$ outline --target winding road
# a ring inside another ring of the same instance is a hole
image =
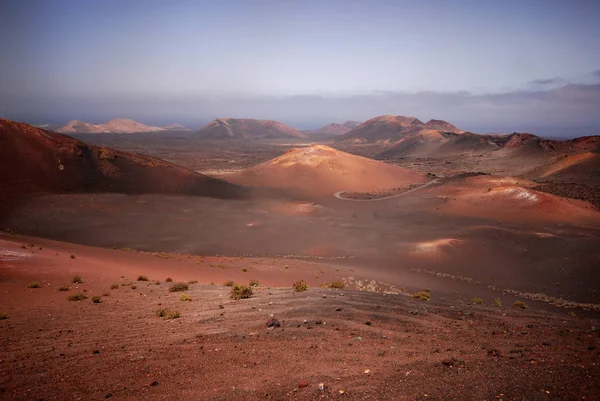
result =
[[[334,197],[341,200],[349,201],[362,202],[366,202],[386,200],[402,196],[421,189],[431,185],[436,184],[441,182],[439,178],[437,178],[425,184],[420,186],[398,194],[380,198],[370,199],[354,199],[346,198],[342,197],[342,193],[349,192],[349,190],[345,190],[339,191],[333,194]]]

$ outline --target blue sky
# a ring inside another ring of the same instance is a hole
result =
[[[195,127],[217,117],[250,117],[275,119],[303,128],[349,119],[363,120],[382,114],[414,115],[421,119],[442,118],[475,132],[506,131],[531,131],[546,135],[600,134],[600,2],[592,0],[456,1],[443,0],[371,1],[282,0],[212,1],[99,0],[53,1],[4,0],[0,4],[0,13],[5,17],[0,28],[0,116],[36,123],[61,123],[74,118],[98,122],[117,117],[131,117],[153,125],[177,121]]]

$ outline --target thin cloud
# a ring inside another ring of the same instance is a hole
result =
[[[550,79],[538,79],[531,82],[531,84],[535,85],[536,86],[548,86],[563,85],[567,83],[567,81],[561,78],[552,78]]]

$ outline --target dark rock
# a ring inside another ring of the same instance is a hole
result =
[[[281,325],[279,321],[277,319],[273,318],[269,318],[266,323],[266,326],[269,327],[280,327]]]
[[[448,358],[443,360],[441,363],[446,366],[448,366],[450,367],[455,365],[457,361],[456,359],[452,357],[453,358]]]

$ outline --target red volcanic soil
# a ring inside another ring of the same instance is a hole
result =
[[[196,134],[199,137],[208,139],[243,138],[249,139],[264,138],[307,138],[304,134],[293,128],[276,121],[266,120],[247,119],[225,118],[221,118],[212,121],[200,129]]]
[[[542,181],[555,181],[581,183],[596,185],[600,185],[600,153],[585,152],[571,155],[561,155],[555,158],[551,161],[528,172],[525,176],[533,178]]]
[[[277,158],[239,172],[223,176],[228,181],[244,185],[277,188],[294,188],[313,195],[328,195],[340,190],[361,191],[373,191],[388,188],[402,187],[412,183],[421,183],[427,181],[424,175],[413,171],[363,157],[352,155],[323,145],[314,145],[309,147],[292,149]]]
[[[156,255],[99,249],[28,238],[0,237],[0,345],[0,396],[6,399],[212,399],[262,399],[495,400],[598,399],[600,395],[599,335],[597,319],[578,317],[461,302],[449,303],[431,293],[431,301],[419,301],[403,295],[315,288],[310,282],[308,292],[296,293],[290,287],[293,272],[310,264],[292,260],[288,269],[282,269],[278,261],[226,258],[221,269],[218,258],[162,254]],[[229,287],[220,286],[218,279],[224,277],[247,282],[251,278],[280,288],[259,286],[251,298],[237,301],[229,299]],[[180,301],[181,292],[169,292],[168,275],[176,281],[200,280],[186,291],[192,301]],[[160,308],[180,312],[179,319],[163,319],[155,314]],[[273,277],[275,267],[284,272],[268,283],[260,276]],[[81,292],[88,298],[69,302],[67,297]],[[84,283],[72,283],[73,275],[80,275]],[[27,288],[32,281],[39,281],[39,288]],[[147,276],[150,281],[137,281],[139,275]]]
[[[0,119],[0,200],[7,200],[24,194],[80,192],[159,193],[176,193],[194,195],[235,198],[243,195],[244,191],[240,188],[225,182],[199,174],[175,165],[160,160],[106,148],[92,146],[68,136],[43,130],[26,124]]]
[[[101,124],[92,124],[77,120],[73,120],[55,131],[67,134],[72,133],[131,133],[148,132],[163,131],[170,128],[184,128],[177,124],[167,127],[156,127],[143,124],[130,119],[115,119]]]
[[[572,199],[568,199],[531,189],[536,183],[530,181],[507,177],[477,176],[464,179],[455,180],[431,190],[428,196],[437,196],[438,202],[435,209],[443,213],[452,215],[475,216],[504,220],[536,222],[546,221],[565,222],[576,224],[598,224],[600,220],[600,213],[588,202]]]

